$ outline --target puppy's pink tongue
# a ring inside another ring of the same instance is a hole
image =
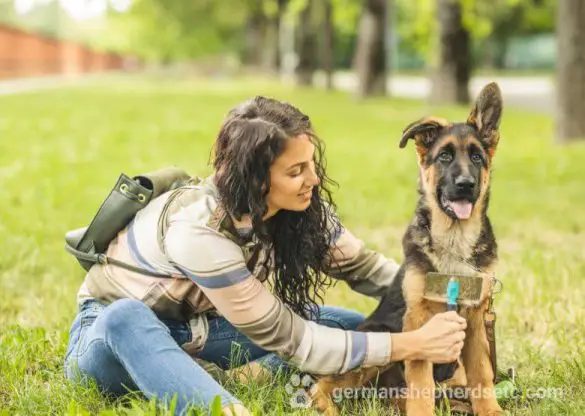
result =
[[[448,201],[448,205],[455,213],[458,219],[469,219],[471,215],[472,207],[472,203],[467,201]]]

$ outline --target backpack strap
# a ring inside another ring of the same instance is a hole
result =
[[[157,231],[157,242],[160,251],[166,256],[164,241],[169,225],[169,218],[181,208],[189,205],[201,198],[201,188],[200,184],[204,181],[200,178],[196,178],[196,180],[190,182],[189,184],[176,189],[168,198],[163,207],[159,216]]]
[[[206,187],[201,185],[202,180],[199,182],[184,186],[175,190],[169,197],[163,207],[158,222],[157,240],[160,251],[166,256],[164,240],[169,226],[169,218],[183,207],[189,206],[196,201],[208,195],[215,195],[215,188],[212,186]],[[207,222],[207,226],[223,235],[240,246],[244,246],[246,242],[237,232],[232,220],[221,204],[218,204]],[[259,261],[262,248],[262,244],[256,244],[252,250],[247,266],[252,271]],[[242,248],[246,250],[247,246]]]
[[[154,277],[162,277],[166,278],[171,277],[167,274],[161,274],[149,271],[112,258],[102,253],[87,253],[76,249],[67,243],[64,248],[70,253],[80,260],[95,264],[100,264],[105,265],[109,264],[117,266],[133,272],[148,275]]]

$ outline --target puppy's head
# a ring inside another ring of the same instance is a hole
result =
[[[412,123],[404,129],[400,144],[401,148],[405,147],[409,139],[414,139],[421,173],[422,185],[428,201],[439,207],[442,212],[452,219],[458,221],[468,220],[474,212],[480,211],[479,206],[488,191],[492,158],[494,157],[499,138],[499,127],[502,110],[502,99],[500,89],[496,83],[490,83],[483,88],[473,106],[466,122],[452,123],[444,119],[433,117],[423,118]]]

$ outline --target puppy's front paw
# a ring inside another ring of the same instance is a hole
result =
[[[483,406],[478,406],[476,412],[477,416],[503,416],[506,414],[505,413],[502,408],[498,405],[495,405],[491,404],[493,405]]]
[[[311,390],[311,397],[314,405],[317,409],[319,411],[326,416],[337,416],[340,414],[338,409],[336,405],[333,401],[331,396],[334,386],[331,379],[326,377],[319,380],[316,384]]]

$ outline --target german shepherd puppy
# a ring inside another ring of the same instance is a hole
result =
[[[407,126],[403,133],[399,147],[404,148],[410,138],[414,140],[420,173],[418,191],[419,197],[414,216],[403,238],[404,262],[396,278],[376,309],[358,329],[364,331],[392,332],[411,331],[419,328],[435,314],[446,310],[445,303],[430,301],[424,297],[426,274],[430,272],[449,274],[483,276],[478,307],[462,306],[459,312],[467,321],[466,339],[459,365],[452,380],[457,380],[456,384],[470,387],[473,412],[481,416],[502,415],[503,411],[495,399],[492,370],[484,319],[492,283],[491,276],[497,260],[497,244],[487,215],[492,161],[499,139],[499,127],[502,111],[502,97],[497,83],[490,83],[483,88],[472,108],[466,122],[452,123],[436,117],[423,118]],[[406,361],[404,365],[404,377],[409,392],[421,392],[407,396],[406,411],[408,415],[433,415],[435,405],[434,384],[453,376],[453,365],[434,365],[426,361]],[[312,396],[318,409],[329,415],[337,415],[338,411],[330,396],[334,389],[362,386],[377,377],[378,387],[395,384],[401,372],[400,365],[391,364],[384,368],[364,368],[338,376],[320,378]]]

